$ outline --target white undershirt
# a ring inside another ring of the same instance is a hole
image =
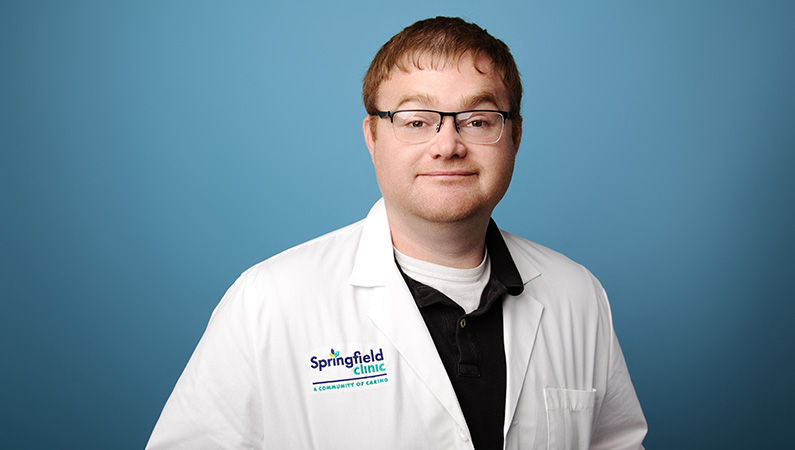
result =
[[[410,257],[394,249],[395,258],[400,267],[407,276],[421,283],[436,289],[457,303],[468,314],[478,308],[482,293],[490,277],[490,259],[486,251],[479,266],[469,269],[460,269],[435,264]]]

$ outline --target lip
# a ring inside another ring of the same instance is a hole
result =
[[[438,177],[459,177],[472,176],[476,173],[471,171],[455,170],[446,170],[444,171],[433,171],[424,173],[420,173],[419,176]]]

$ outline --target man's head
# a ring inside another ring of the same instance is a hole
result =
[[[364,80],[364,100],[369,114],[363,122],[363,133],[375,168],[377,181],[384,198],[392,229],[407,224],[468,222],[486,224],[493,209],[505,193],[510,183],[515,157],[521,138],[521,118],[518,113],[521,99],[521,86],[517,69],[506,46],[477,26],[455,18],[437,18],[421,21],[407,28],[384,45],[375,58]]]
[[[495,38],[476,24],[465,22],[462,18],[437,17],[419,21],[408,27],[390,39],[377,53],[364,77],[362,95],[365,108],[368,114],[373,115],[378,109],[378,90],[381,84],[385,80],[397,69],[405,72],[415,69],[437,69],[447,64],[460,63],[462,58],[470,58],[472,62],[485,60],[481,56],[486,56],[493,68],[499,72],[509,98],[509,111],[517,118],[512,124],[515,128],[521,124],[520,110],[521,106],[522,88],[519,71],[507,45],[500,40]],[[373,130],[377,121],[373,121]]]

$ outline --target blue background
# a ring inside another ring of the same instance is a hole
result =
[[[287,2],[135,1],[4,1],[0,7],[0,227],[2,299],[0,314],[0,446],[16,449],[142,449],[162,407],[225,289],[249,266],[291,246],[362,218],[379,195],[361,131],[360,79],[381,43],[413,21],[435,15],[458,15],[478,23],[511,46],[525,82],[524,135],[512,187],[494,215],[501,227],[556,249],[591,268],[610,294],[616,328],[650,427],[646,448],[704,449],[786,448],[794,415],[793,303],[795,103],[795,3],[786,1],[673,1],[502,2],[460,1],[453,6],[427,1],[293,4]]]

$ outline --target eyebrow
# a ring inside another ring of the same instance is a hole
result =
[[[475,95],[465,98],[463,104],[463,110],[469,110],[474,109],[485,103],[490,103],[494,108],[499,108],[497,97],[494,93],[485,91]],[[438,102],[434,96],[423,94],[402,95],[394,110],[400,109],[405,103],[414,102],[424,105],[432,105]]]
[[[403,104],[411,102],[415,102],[420,103],[427,106],[436,103],[435,97],[423,94],[414,94],[412,95],[405,95],[401,97],[398,103],[395,108],[396,110],[400,108]]]
[[[468,110],[476,108],[484,103],[489,103],[495,108],[499,109],[498,102],[497,98],[495,94],[491,92],[482,92],[476,95],[466,98],[464,102],[464,110]]]

